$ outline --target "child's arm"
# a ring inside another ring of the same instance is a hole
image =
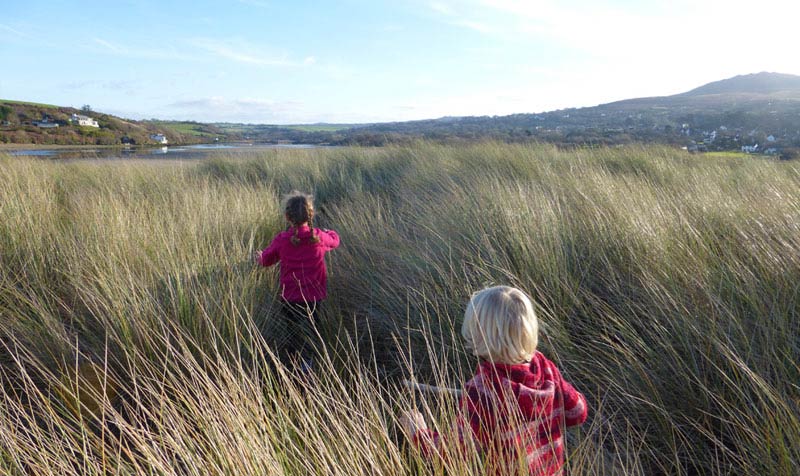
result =
[[[588,406],[584,395],[579,392],[568,382],[562,378],[561,384],[564,406],[565,426],[571,427],[580,425],[586,421],[588,413]]]
[[[318,236],[322,245],[328,250],[334,249],[338,247],[340,243],[340,239],[338,233],[332,230],[319,230]]]
[[[465,453],[477,443],[473,438],[470,424],[466,422],[463,415],[458,416],[452,429],[441,435],[438,431],[428,428],[422,414],[416,410],[402,412],[400,419],[400,424],[411,443],[421,454],[423,458],[430,459],[436,455],[445,459],[453,455],[450,451]],[[463,406],[463,400],[459,406]]]
[[[416,410],[410,410],[402,413],[399,420],[404,432],[415,449],[419,450],[424,459],[429,459],[435,455],[441,455],[442,447],[442,442],[438,432],[429,428],[425,422],[422,414]]]
[[[555,390],[561,393],[565,427],[570,427],[577,426],[585,422],[588,414],[588,406],[585,397],[579,392],[567,381],[563,377],[557,366],[552,362],[545,358],[544,360],[552,375],[553,381],[556,387]]]
[[[265,267],[271,266],[279,261],[279,236],[276,236],[272,241],[269,246],[258,254],[257,259],[257,263]]]

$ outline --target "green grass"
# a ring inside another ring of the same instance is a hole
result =
[[[185,122],[157,121],[153,121],[152,124],[170,129],[175,132],[186,135],[199,136],[207,136],[210,134],[202,129],[206,125],[197,123]]]
[[[469,375],[476,361],[465,352],[457,332],[470,293],[489,284],[507,283],[528,291],[537,302],[542,329],[541,348],[590,401],[590,421],[568,440],[571,475],[728,474],[794,474],[800,457],[800,318],[800,164],[736,157],[720,160],[659,147],[562,150],[544,145],[441,146],[422,143],[410,147],[278,150],[222,156],[198,162],[56,162],[0,157],[0,317],[0,474],[266,474],[403,475],[428,473],[418,457],[407,452],[396,427],[398,411],[416,405],[445,429],[455,404],[445,398],[420,397],[398,386],[411,373],[421,381],[457,387]],[[295,187],[316,194],[319,225],[339,230],[343,245],[329,256],[330,296],[319,328],[328,353],[311,383],[300,381],[271,359],[271,344],[281,337],[273,322],[276,270],[254,270],[247,258],[282,228],[279,196]],[[474,454],[447,462],[451,474],[478,474],[480,461]]]
[[[30,102],[24,101],[18,101],[12,100],[0,99],[0,103],[11,104],[23,105],[39,107],[44,108],[54,109],[58,109],[59,106],[47,104]]]
[[[725,159],[732,158],[745,159],[749,157],[753,157],[752,155],[741,152],[731,151],[717,151],[715,152],[709,152],[703,153],[704,156],[710,158]]]

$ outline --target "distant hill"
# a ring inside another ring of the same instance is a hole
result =
[[[533,114],[524,113],[505,116],[449,117],[428,120],[369,124],[323,124],[290,126],[159,121],[133,121],[90,111],[85,113],[98,121],[99,128],[78,127],[69,122],[70,115],[82,112],[72,108],[0,100],[0,142],[34,143],[120,144],[124,137],[140,143],[151,143],[150,134],[161,133],[173,144],[239,140],[340,145],[379,145],[424,139],[438,141],[474,141],[490,139],[510,142],[543,141],[564,145],[620,144],[634,142],[656,142],[685,147],[690,150],[738,150],[746,146],[778,155],[790,156],[800,149],[800,76],[762,72],[715,81],[683,93],[670,96],[629,99],[592,107],[565,109]],[[59,124],[58,129],[42,129],[33,123],[47,118]]]
[[[793,97],[800,100],[800,76],[784,74],[763,72],[758,74],[740,75],[728,79],[712,82],[677,96],[694,96],[732,94],[743,94],[776,95],[783,97]]]
[[[488,138],[507,141],[539,140],[564,144],[616,144],[638,141],[667,143],[700,150],[736,150],[758,144],[761,150],[770,150],[778,155],[783,150],[800,147],[800,76],[772,73],[759,73],[739,76],[707,84],[687,92],[670,96],[629,99],[592,107],[566,109],[535,114],[516,114],[507,116],[451,117],[429,120],[368,125],[349,134],[346,140],[356,143],[382,143],[420,137],[437,140],[472,140]]]

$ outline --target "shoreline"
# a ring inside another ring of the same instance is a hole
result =
[[[56,149],[120,149],[146,147],[182,147],[194,145],[207,145],[203,143],[191,144],[146,144],[126,146],[124,145],[77,145],[51,144],[30,144],[8,143],[0,143],[0,150],[16,150],[20,149],[29,150]]]
[[[163,144],[139,144],[125,145],[121,144],[109,145],[91,145],[41,144],[0,143],[0,151],[9,150],[47,150],[74,149],[78,150],[83,149],[91,150],[100,149],[106,150],[119,149],[128,149],[149,148],[172,147],[213,146],[235,146],[239,147],[246,146],[312,146],[319,147],[324,146],[317,144],[295,143],[287,143],[283,142],[273,143],[249,141],[228,141],[224,142],[177,143]]]

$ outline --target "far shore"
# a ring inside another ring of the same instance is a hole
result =
[[[151,144],[135,144],[129,145],[125,144],[105,145],[83,145],[77,144],[73,145],[57,144],[31,144],[9,143],[0,143],[0,150],[5,150],[28,149],[32,150],[47,149],[110,149],[133,148],[181,147],[202,145],[254,145],[253,141],[232,141],[228,142],[189,143]]]

